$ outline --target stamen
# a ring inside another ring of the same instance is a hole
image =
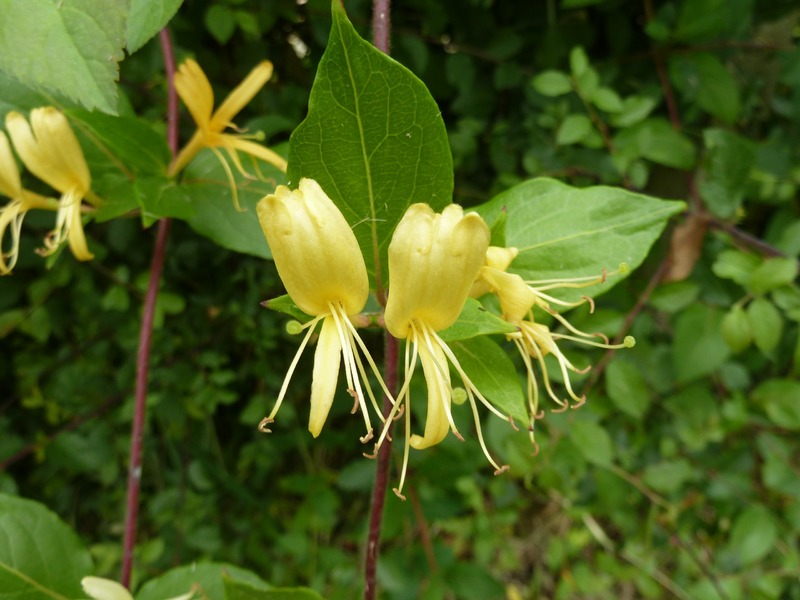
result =
[[[230,187],[235,208],[238,212],[244,212],[239,203],[237,185],[232,171],[219,149],[213,146],[208,146],[220,162],[224,170]]]
[[[449,378],[449,372],[444,370],[448,368],[447,364],[443,365],[440,364],[431,338],[436,335],[423,321],[415,325],[415,320],[411,324],[412,330],[412,337],[416,344],[418,335],[416,325],[418,325],[423,336],[425,345],[429,352],[439,376],[436,379],[436,384],[439,388],[440,396],[443,401],[443,407],[449,423],[451,430],[456,437],[464,442],[463,436],[458,431],[453,419],[449,398],[451,397],[452,390],[450,385],[445,383]],[[438,339],[440,349],[444,343]]]

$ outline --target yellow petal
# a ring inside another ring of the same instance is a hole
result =
[[[75,198],[63,209],[67,211],[66,221],[67,227],[67,238],[70,249],[73,255],[77,260],[84,261],[92,260],[94,256],[88,249],[82,222],[81,201],[80,197],[73,197]]]
[[[500,301],[503,318],[513,324],[517,324],[528,316],[536,300],[536,294],[519,275],[505,272],[489,267],[483,267],[480,272],[479,279],[485,282],[493,293],[497,295]]]
[[[502,271],[506,271],[519,252],[517,248],[513,247],[506,247],[490,246],[487,250],[484,265]]]
[[[311,394],[311,406],[309,422],[309,430],[315,438],[319,435],[329,413],[334,398],[338,377],[342,348],[336,323],[333,317],[324,318],[315,354]]]
[[[22,190],[20,176],[17,164],[12,154],[10,144],[4,131],[0,131],[0,193],[12,199],[17,198],[22,195]]]
[[[218,108],[211,119],[210,129],[220,131],[231,124],[233,119],[263,87],[271,77],[273,70],[273,66],[271,62],[264,60],[251,70],[247,77],[230,93]]]
[[[255,157],[271,164],[280,170],[285,173],[287,169],[287,161],[274,151],[258,143],[231,136],[224,136],[227,143],[230,147]]]
[[[81,584],[85,593],[95,600],[133,600],[133,597],[125,587],[114,581],[102,578],[94,577],[85,577],[81,580]]]
[[[418,350],[428,390],[428,402],[424,436],[412,435],[409,440],[409,445],[420,450],[436,445],[446,437],[450,427],[446,412],[450,405],[451,399],[451,385],[448,364],[443,351],[437,344],[430,348],[423,342],[419,342]]]
[[[209,128],[212,117],[214,99],[211,85],[197,62],[192,59],[188,59],[179,67],[174,79],[175,90],[189,110],[198,128],[205,131]]]
[[[278,186],[274,193],[262,199],[257,206],[258,218],[269,244],[276,267],[290,297],[306,314],[319,315],[329,311],[329,303],[341,303],[348,315],[356,314],[363,309],[369,293],[366,267],[356,238],[341,212],[314,180],[301,179],[298,190],[291,190],[284,186]]]
[[[485,257],[489,242],[490,234],[488,226],[476,213],[464,215],[460,206],[451,203],[441,214],[436,214],[427,204],[413,204],[407,211],[395,230],[389,249],[389,293],[385,316],[386,327],[393,336],[404,338],[408,336],[411,321],[415,319],[428,324],[435,332],[448,327],[457,319]]]

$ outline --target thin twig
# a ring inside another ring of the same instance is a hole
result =
[[[422,545],[425,552],[428,567],[431,573],[438,573],[439,570],[434,551],[434,548],[429,529],[416,489],[412,486],[408,486],[408,492],[410,501],[416,519]]]
[[[390,54],[390,0],[374,0],[373,5],[373,45],[386,54]]]
[[[153,323],[159,287],[166,255],[166,247],[171,221],[167,219],[161,219],[158,225],[141,324],[137,360],[134,413],[132,427],[128,476],[121,581],[123,586],[130,588],[131,577],[138,518],[139,499],[147,391]],[[177,153],[178,137],[178,108],[177,97],[174,86],[175,61],[171,40],[167,28],[159,32],[168,84],[168,142],[173,155]]]
[[[365,600],[373,600],[376,596],[376,573],[384,504],[388,485],[390,461],[391,457],[391,429],[378,451],[375,482],[374,484],[365,561],[365,587],[364,594]],[[398,387],[398,359],[399,341],[387,331],[385,335],[385,363],[384,378],[388,391],[396,395]],[[393,405],[389,399],[385,397],[383,408],[384,415],[387,419]]]

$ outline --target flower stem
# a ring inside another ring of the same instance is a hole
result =
[[[158,225],[141,324],[138,349],[135,388],[135,402],[131,438],[127,490],[125,528],[124,533],[121,584],[130,589],[138,517],[139,499],[147,392],[153,322],[160,281],[166,255],[166,246],[171,222],[170,219],[161,219]],[[178,109],[177,96],[173,84],[175,69],[174,53],[168,30],[164,28],[160,33],[160,38],[168,82],[167,137],[172,154],[176,154],[178,142]]]
[[[364,596],[365,600],[373,600],[376,596],[376,572],[384,505],[388,483],[391,454],[391,439],[388,434],[378,452],[375,483],[374,484],[365,561],[365,585]],[[386,331],[385,338],[385,365],[384,378],[388,391],[396,396],[398,388],[398,357],[399,341]],[[383,408],[384,416],[388,416],[392,407],[391,401],[385,397]]]

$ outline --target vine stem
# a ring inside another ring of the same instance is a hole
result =
[[[171,223],[171,219],[161,219],[158,223],[147,290],[145,298],[141,323],[137,359],[135,387],[135,400],[131,436],[127,489],[121,580],[122,585],[130,589],[133,560],[137,528],[142,465],[142,456],[146,415],[146,404],[153,324],[160,282],[166,255],[166,247]],[[178,141],[178,98],[174,87],[175,59],[169,31],[165,28],[159,33],[168,84],[167,129],[168,143],[173,156],[177,153]]]

